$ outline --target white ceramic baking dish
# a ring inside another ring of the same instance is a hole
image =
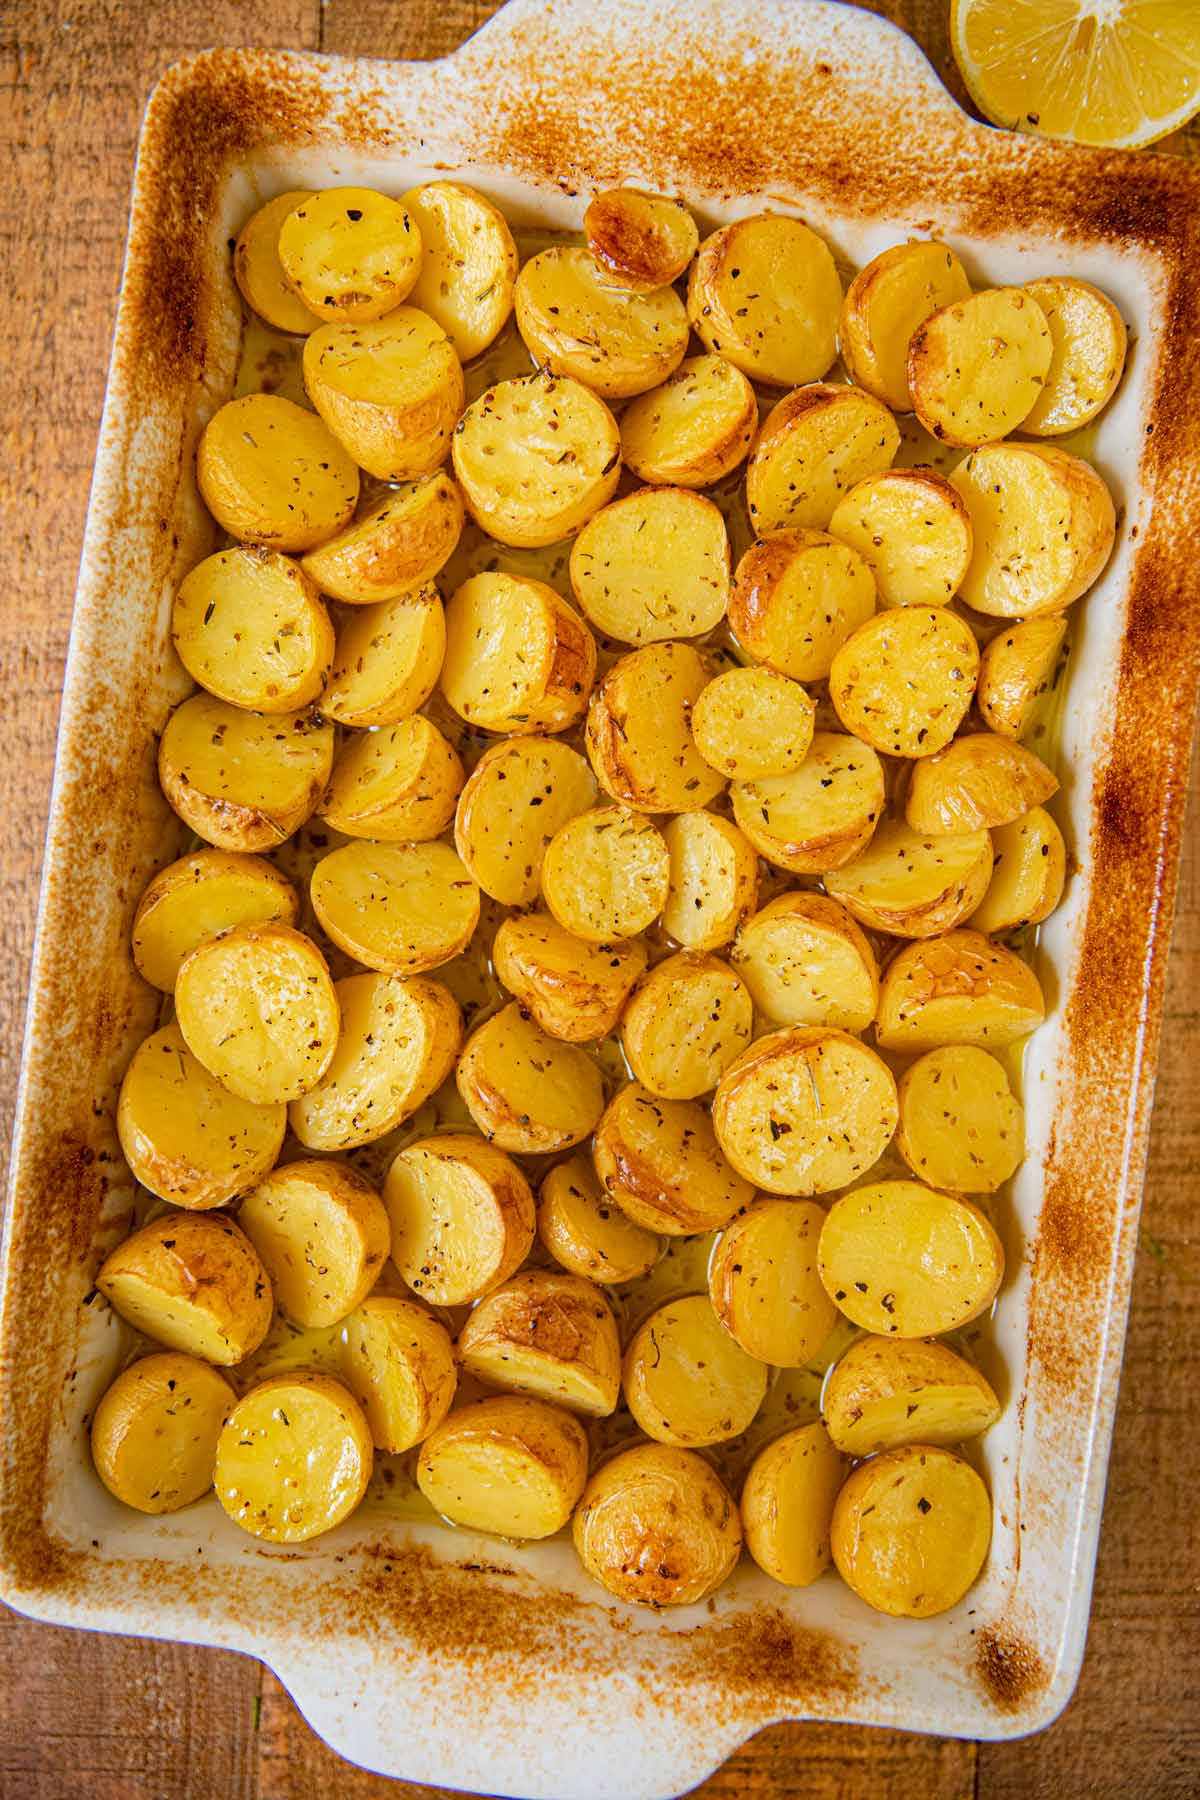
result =
[[[320,1734],[354,1761],[417,1781],[546,1800],[651,1800],[690,1788],[753,1731],[776,1718],[820,1717],[987,1738],[1034,1731],[1062,1708],[1080,1669],[1128,1295],[1195,691],[1200,590],[1186,530],[1200,484],[1200,283],[1200,181],[1174,160],[1088,152],[986,130],[959,113],[912,42],[870,15],[815,0],[514,1],[458,53],[438,64],[380,64],[266,53],[215,52],[175,66],[152,96],[140,145],[129,248],[69,656],[8,1212],[0,1343],[0,1591],[13,1606],[47,1621],[231,1646],[269,1662]],[[101,1253],[126,1229],[132,1194],[111,1127],[116,1081],[158,1002],[133,973],[126,944],[136,896],[179,841],[154,779],[154,737],[184,685],[166,638],[173,585],[212,544],[191,471],[198,430],[231,389],[242,327],[226,242],[254,204],[285,188],[359,179],[398,193],[432,170],[460,170],[526,224],[578,225],[589,190],[629,179],[685,195],[706,225],[767,206],[800,212],[854,265],[909,233],[944,235],[979,281],[1066,270],[1093,279],[1115,297],[1134,335],[1131,369],[1090,445],[1122,508],[1118,552],[1081,614],[1060,743],[1076,871],[1040,951],[1054,1006],[1025,1063],[1032,1148],[1004,1226],[1011,1266],[994,1327],[1010,1386],[1004,1418],[982,1444],[996,1505],[996,1535],[986,1575],[957,1610],[923,1623],[874,1616],[833,1577],[793,1594],[747,1566],[707,1605],[661,1617],[618,1606],[584,1581],[564,1543],[518,1548],[364,1511],[328,1538],[287,1553],[243,1537],[211,1501],[159,1520],[120,1509],[93,1477],[85,1423],[116,1357],[117,1327],[91,1289]]]

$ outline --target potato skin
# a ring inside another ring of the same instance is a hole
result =
[[[457,1384],[457,1371],[451,1337],[437,1316],[415,1301],[391,1294],[376,1294],[368,1297],[344,1320],[339,1371],[344,1382],[364,1411],[376,1450],[397,1454],[421,1442],[440,1424],[452,1405]]]
[[[585,623],[553,588],[541,582],[496,571],[474,575],[457,589],[446,607],[446,644],[440,679],[441,692],[453,710],[469,724],[493,733],[536,734],[566,730],[582,715],[595,679],[596,645]]]
[[[465,400],[464,376],[448,338],[424,312],[400,305],[381,318],[363,323],[337,323],[320,326],[304,344],[303,370],[306,392],[331,435],[363,470],[386,482],[408,482],[431,475],[445,459]]]
[[[735,1504],[718,1476],[701,1456],[688,1450],[645,1443],[621,1452],[603,1464],[587,1483],[573,1526],[574,1545],[588,1574],[619,1599],[655,1608],[697,1603],[722,1584],[738,1561],[743,1537]]]
[[[662,1254],[663,1244],[658,1235],[630,1221],[609,1199],[587,1154],[577,1153],[552,1168],[542,1180],[537,1213],[537,1233],[541,1243],[561,1267],[588,1280],[606,1285],[632,1280],[648,1272]]]
[[[991,1500],[982,1480],[969,1463],[936,1446],[914,1445],[876,1455],[858,1466],[844,1484],[835,1504],[831,1530],[832,1556],[844,1580],[869,1605],[894,1617],[928,1618],[951,1608],[975,1582],[986,1558],[991,1538]]]
[[[157,1342],[222,1366],[238,1363],[260,1345],[271,1322],[273,1301],[270,1283],[261,1261],[246,1235],[229,1217],[174,1211],[133,1233],[109,1254],[96,1276],[96,1286],[122,1316]]]
[[[172,711],[159,743],[158,774],[163,793],[179,817],[206,842],[221,850],[254,853],[274,849],[303,825],[317,807],[333,764],[334,730],[305,711],[260,718],[202,692],[191,696]],[[253,781],[239,765],[252,760],[256,766]],[[226,769],[226,757],[235,763],[232,772]]]
[[[741,1495],[740,1509],[746,1547],[754,1560],[769,1576],[787,1586],[809,1586],[831,1563],[830,1530],[835,1501],[846,1472],[846,1464],[832,1444],[822,1422],[817,1421],[783,1434],[758,1453],[747,1475]]]
[[[428,313],[444,329],[461,361],[466,362],[481,354],[500,332],[511,313],[513,292],[519,264],[518,251],[508,224],[500,210],[472,187],[450,179],[427,182],[404,196],[403,204],[421,235],[423,252],[419,273],[410,294],[413,305]]]
[[[393,1262],[405,1283],[430,1304],[447,1306],[473,1303],[514,1275],[533,1245],[535,1213],[533,1195],[524,1173],[500,1149],[472,1133],[442,1133],[406,1146],[392,1161],[383,1186],[391,1226]]]
[[[1037,806],[1012,823],[995,829],[992,834],[996,865],[987,891],[969,921],[973,928],[983,932],[1002,932],[1026,923],[1041,923],[1055,910],[1061,899],[1067,873],[1067,848],[1057,823],[1045,809]]]
[[[95,1410],[90,1437],[93,1460],[102,1482],[117,1499],[141,1512],[154,1515],[175,1512],[203,1496],[211,1487],[218,1435],[236,1396],[227,1381],[209,1364],[187,1355],[167,1352],[143,1357],[123,1370],[110,1385]]]
[[[937,834],[970,832],[1008,825],[1054,794],[1059,786],[1057,778],[1033,752],[989,731],[963,734],[935,756],[918,764],[910,779],[905,808],[907,823],[918,832]]]
[[[347,604],[363,605],[396,599],[430,583],[450,556],[460,536],[465,512],[461,492],[442,469],[404,489],[383,494],[339,533],[301,559],[305,574],[326,594]]]
[[[829,873],[826,878],[827,893],[839,900],[863,926],[889,935],[924,939],[935,937],[961,923],[976,909],[986,892],[993,868],[992,840],[984,829],[964,830],[951,835],[922,835],[903,820],[890,818],[883,822],[867,849],[850,865]]]
[[[579,1276],[555,1270],[529,1269],[513,1277],[479,1302],[460,1329],[456,1350],[463,1369],[503,1391],[531,1395],[588,1416],[606,1417],[615,1410],[619,1394],[621,1359],[616,1320],[604,1292]]]
[[[493,944],[493,960],[498,978],[549,1035],[570,1043],[596,1041],[614,1031],[636,981],[645,969],[648,954],[640,939],[620,940],[610,944],[596,944],[574,937],[546,913],[532,913],[503,919]]]
[[[596,193],[584,214],[584,230],[588,252],[611,283],[634,292],[650,292],[674,282],[684,273],[700,242],[696,223],[682,201],[638,189],[618,188]]]
[[[993,732],[1013,740],[1021,738],[1027,729],[1035,703],[1052,682],[1067,629],[1066,619],[1051,613],[1018,622],[994,636],[982,651],[975,698],[982,717]]]
[[[958,928],[930,941],[906,945],[889,963],[882,977],[875,1038],[882,1048],[921,1051],[947,1044],[972,1044],[995,1049],[1019,1040],[1040,1025],[1045,1015],[1045,1002],[1037,977],[1028,965],[1005,946],[994,943],[976,930]]]
[[[455,1408],[422,1446],[417,1466],[418,1486],[438,1512],[464,1527],[527,1540],[551,1536],[566,1524],[583,1489],[587,1473],[587,1439],[577,1419],[562,1408],[523,1396],[504,1396]],[[484,1461],[491,1463],[488,1482],[480,1483],[478,1470]]]
[[[844,1454],[857,1458],[915,1443],[954,1445],[989,1428],[1000,1415],[1000,1403],[987,1380],[978,1369],[936,1339],[903,1339],[869,1335],[857,1339],[833,1365],[822,1391],[822,1411],[830,1437]]]
[[[727,1163],[717,1143],[709,1114],[696,1102],[659,1100],[632,1082],[615,1094],[596,1128],[592,1149],[596,1172],[609,1196],[628,1218],[647,1229],[668,1236],[685,1236],[719,1228],[754,1197],[752,1186]]]

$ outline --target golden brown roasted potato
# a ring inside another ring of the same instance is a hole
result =
[[[269,1275],[277,1306],[290,1321],[308,1329],[338,1324],[362,1302],[376,1282],[390,1251],[388,1215],[376,1190],[350,1166],[325,1159],[305,1159],[277,1168],[244,1198],[238,1213],[239,1224],[253,1243]]]
[[[498,1147],[470,1133],[442,1133],[407,1146],[393,1159],[385,1179],[384,1196],[391,1225],[393,1263],[408,1286],[432,1305],[453,1306],[474,1302],[506,1281],[523,1262],[533,1244],[535,1211],[532,1191],[523,1173]]]
[[[547,545],[574,534],[612,497],[620,476],[619,427],[603,401],[580,382],[538,370],[533,375],[502,381],[486,391],[463,412],[452,446],[454,467],[469,513],[486,532],[504,544],[531,547]]]
[[[548,1171],[541,1184],[537,1214],[537,1234],[542,1245],[562,1268],[593,1282],[610,1285],[636,1279],[651,1269],[663,1251],[660,1236],[628,1219],[609,1199],[586,1152],[577,1152]]]
[[[586,1572],[618,1599],[655,1608],[697,1603],[722,1584],[738,1560],[743,1540],[737,1509],[724,1484],[703,1457],[690,1451],[657,1444],[636,1444],[603,1463],[590,1478],[572,1526],[575,1545]]]
[[[746,497],[751,526],[760,535],[787,528],[827,529],[838,503],[858,482],[889,468],[900,444],[899,428],[889,409],[862,389],[840,384],[818,383],[796,389],[779,401],[765,419],[751,453],[746,474]]]
[[[963,734],[935,756],[918,764],[912,772],[905,804],[907,822],[916,831],[929,834],[971,833],[1010,824],[1058,791],[1058,779],[1032,751],[990,731]]]
[[[219,1502],[232,1521],[254,1536],[276,1543],[303,1543],[334,1527],[352,1513],[366,1493],[373,1467],[373,1442],[363,1410],[346,1387],[328,1375],[295,1373],[272,1376],[251,1389],[234,1406],[218,1440],[214,1482]]]
[[[959,928],[938,939],[904,946],[883,972],[876,1026],[876,1039],[883,1048],[918,1052],[948,1044],[971,1044],[986,1048],[999,1048],[1023,1038],[1043,1022],[1045,999],[1034,971],[1012,951],[975,931]]]
[[[334,629],[314,585],[298,565],[276,551],[242,545],[210,555],[190,572],[177,593],[172,615],[172,641],[183,665],[198,684],[227,703],[261,713],[287,713],[307,706],[319,697],[334,654]]]
[[[951,1445],[980,1434],[994,1423],[1002,1410],[993,1389],[979,1370],[938,1340],[863,1336],[852,1343],[830,1370],[822,1392],[822,1410],[830,1438],[844,1454],[859,1458],[911,1444]]]
[[[665,823],[662,833],[669,855],[668,893],[662,911],[662,924],[669,936],[685,948],[698,951],[717,949],[730,941],[742,921],[755,909],[758,889],[758,859],[753,847],[733,823],[707,811],[677,815]]]
[[[743,648],[757,661],[797,681],[818,681],[828,676],[835,654],[857,628],[873,617],[877,595],[870,571],[858,552],[824,532],[798,528],[776,532],[752,545],[738,563],[729,608],[729,623]]]
[[[875,749],[852,736],[817,730],[802,767],[785,777],[763,781],[735,782],[730,793],[736,822],[750,842],[768,861],[793,873],[809,874],[838,869],[860,854],[871,840],[885,805],[884,770]]]
[[[515,312],[519,332],[537,366],[574,379],[608,400],[643,393],[665,380],[681,362],[687,349],[688,323],[683,304],[669,284],[643,293],[615,285],[583,246],[554,246],[537,253],[520,269],[515,288]]]
[[[982,651],[976,696],[979,711],[990,728],[1006,738],[1020,739],[1028,728],[1037,701],[1055,679],[1067,627],[1066,620],[1059,614],[1045,614],[1010,625],[991,639]]]
[[[691,710],[710,679],[710,666],[701,653],[683,642],[652,643],[630,652],[615,663],[597,689],[588,708],[585,739],[588,756],[600,786],[618,803],[644,813],[685,812],[705,808],[722,790],[726,781],[701,757],[691,734]]]
[[[553,738],[523,737],[490,747],[479,760],[460,793],[455,822],[455,844],[464,865],[484,892],[505,906],[527,906],[538,897],[545,854],[556,834],[595,805],[599,791],[589,765],[577,751]]]
[[[673,1238],[719,1229],[753,1198],[753,1188],[724,1159],[707,1110],[694,1101],[661,1101],[634,1082],[619,1090],[596,1127],[593,1149],[594,1166],[606,1192],[629,1219],[647,1229]]]
[[[479,192],[454,180],[437,180],[420,185],[404,196],[403,205],[420,233],[423,251],[419,273],[410,294],[411,302],[431,316],[449,338],[460,361],[466,363],[482,353],[497,336],[510,315],[519,261],[517,249],[503,213]]]
[[[631,990],[646,966],[647,952],[640,940],[625,940],[599,945],[574,936],[543,911],[504,918],[495,935],[492,956],[498,978],[545,1033],[569,1043],[601,1040],[615,1029]]]
[[[681,200],[625,186],[600,192],[593,197],[584,214],[584,231],[589,254],[609,283],[636,293],[649,293],[673,283],[685,272],[700,243],[696,221]]]
[[[394,724],[416,712],[429,699],[437,683],[445,650],[445,623],[441,599],[434,587],[427,587],[378,604],[360,607],[343,623],[338,635],[330,676],[320,703],[323,715],[346,726],[364,728]]]
[[[770,779],[786,775],[801,766],[812,740],[815,705],[809,693],[796,682],[769,668],[738,667],[724,671],[707,684],[691,708],[691,730],[697,747],[706,761],[723,774],[738,780]]]
[[[776,1025],[829,1026],[854,1033],[864,1031],[874,1018],[878,997],[878,967],[871,946],[855,919],[839,901],[814,892],[796,891],[781,894],[742,922],[731,952],[731,960],[759,1012]]]
[[[1041,437],[1057,435],[1082,428],[1105,407],[1117,387],[1125,365],[1127,338],[1124,322],[1111,300],[1091,284],[1071,277],[1049,276],[1024,284],[1046,319],[1052,342],[1052,357],[1043,390],[1020,426],[1023,432]]]
[[[598,1287],[574,1274],[548,1269],[528,1269],[509,1280],[480,1301],[460,1328],[456,1349],[463,1370],[500,1390],[554,1402],[585,1416],[606,1417],[615,1410],[620,1390],[621,1356],[616,1320],[608,1300]]]
[[[919,421],[937,438],[952,445],[972,446],[992,443],[1020,427],[1044,389],[1052,358],[1052,341],[1045,315],[1027,290],[1018,287],[983,290],[946,306],[925,320],[911,338],[908,353],[908,382]]]
[[[367,323],[336,323],[322,326],[309,337],[304,348],[303,373],[307,395],[334,437],[364,470],[386,482],[409,482],[432,474],[445,459],[465,398],[464,374],[448,337],[429,316],[413,307],[401,306]]]
[[[263,1341],[272,1317],[272,1288],[262,1263],[248,1238],[228,1216],[172,1211],[134,1233],[111,1252],[96,1275],[96,1286],[122,1318],[153,1341],[220,1366],[242,1362]]]
[[[453,747],[426,717],[417,713],[383,729],[358,734],[346,741],[336,762],[319,812],[330,826],[350,837],[391,842],[424,842],[440,836],[453,819],[464,778],[461,760]]]
[[[708,350],[720,354],[752,379],[774,386],[791,387],[822,378],[835,360],[842,292],[833,257],[826,243],[798,219],[768,212],[745,218],[715,231],[702,243],[689,277],[687,304],[689,321]]]
[[[441,691],[452,709],[469,724],[493,733],[551,733],[569,728],[582,716],[595,679],[596,645],[585,623],[554,589],[542,582],[498,572],[482,573],[470,578],[455,591],[446,608],[446,645],[440,680]]]
[[[290,882],[269,863],[258,857],[206,849],[188,854],[167,866],[152,879],[139,901],[132,932],[132,952],[137,969],[150,984],[168,993],[173,992],[179,968],[186,956],[202,942],[229,928],[246,924],[295,923],[300,901]]]
[[[562,927],[585,940],[598,943],[637,935],[651,925],[666,903],[670,871],[669,855],[663,836],[647,817],[618,806],[605,806],[575,816],[558,830],[545,852],[542,868],[542,890],[548,908]]]
[[[995,617],[1027,619],[1042,612],[1061,611],[1090,588],[1105,567],[1115,540],[1115,509],[1104,479],[1085,461],[1054,445],[995,443],[976,450],[953,470],[949,479],[971,512],[975,548],[961,587],[962,598],[976,610]]]
[[[934,241],[899,244],[876,256],[858,272],[847,291],[841,314],[840,347],[851,380],[899,413],[910,411],[913,405],[908,376],[908,346],[919,327],[934,313],[969,296],[969,281],[956,255],[944,244]]]
[[[648,1091],[660,1097],[680,1100],[695,1099],[711,1091],[730,1064],[751,1040],[753,1007],[750,995],[733,969],[716,955],[684,951],[658,962],[639,982],[625,1008],[621,1029],[622,1046],[632,1074]]]
[[[821,1231],[818,1252],[819,1275],[832,1300],[853,1323],[876,1334],[916,1338],[957,1330],[990,1308],[1004,1274],[1005,1259],[1001,1241],[986,1215],[965,1198],[935,1191],[917,1182],[891,1180],[867,1184],[841,1195],[830,1208]]]
[[[1005,931],[1024,924],[1043,922],[1058,906],[1066,879],[1067,852],[1061,831],[1046,809],[1036,806],[1022,817],[991,832],[995,860],[989,888],[969,921],[974,929],[987,933]]]
[[[421,267],[422,245],[420,233],[401,202],[362,187],[334,187],[304,198],[281,222],[277,250],[287,280],[316,318],[361,322],[375,320],[398,307],[412,289]]]
[[[690,489],[711,487],[733,471],[748,454],[758,427],[758,409],[753,387],[745,375],[722,357],[709,354],[686,358],[664,384],[632,399],[623,411],[620,422],[622,460],[641,481]]]
[[[514,1001],[492,1016],[469,1037],[457,1063],[456,1082],[463,1101],[479,1129],[503,1150],[526,1154],[564,1149],[588,1137],[599,1119],[604,1105],[602,1078],[596,1062],[577,1046],[547,1035]]]
[[[285,397],[257,393],[229,401],[219,409],[204,430],[197,451],[197,478],[203,500],[218,523],[236,539],[289,552],[309,550],[332,536],[351,518],[358,496],[358,471],[349,455],[320,419]]]
[[[789,1431],[759,1452],[747,1475],[741,1498],[741,1514],[746,1547],[757,1564],[772,1578],[788,1586],[808,1586],[829,1567],[831,1559],[830,1530],[835,1502],[847,1469],[820,1420]]]
[[[991,1501],[982,1479],[970,1465],[948,1451],[932,1446],[914,1445],[881,1454],[859,1465],[843,1486],[835,1505],[831,1531],[832,1556],[843,1579],[869,1605],[892,1616],[927,1618],[953,1607],[971,1587],[986,1560],[991,1534]]]
[[[422,1493],[439,1514],[468,1529],[494,1533],[508,1538],[537,1539],[551,1536],[567,1523],[583,1490],[587,1474],[587,1438],[576,1417],[561,1408],[529,1397],[502,1396],[455,1408],[423,1444],[417,1466],[417,1481]]]
[[[464,509],[460,491],[443,470],[388,491],[366,508],[337,535],[303,557],[302,569],[324,593],[349,604],[363,605],[391,600],[415,593],[441,570],[456,546],[463,527]]]
[[[857,629],[835,654],[830,675],[830,697],[845,728],[884,754],[914,758],[933,756],[950,742],[970,705],[979,664],[979,652],[971,629],[945,607],[885,610]]]
[[[168,1352],[142,1357],[119,1373],[97,1406],[91,1428],[91,1452],[99,1477],[118,1500],[144,1513],[156,1515],[174,1512],[203,1496],[212,1486],[217,1443],[221,1428],[236,1398],[228,1382],[211,1365],[188,1355]]]
[[[825,884],[829,894],[843,903],[859,922],[871,929],[897,937],[932,938],[962,922],[976,909],[987,889],[993,866],[992,844],[986,829],[964,830],[954,835],[933,836],[916,831],[901,819],[887,819],[881,824],[868,847],[849,866],[828,873]]]
[[[696,1448],[721,1442],[741,1434],[752,1422],[766,1394],[768,1379],[767,1365],[745,1352],[723,1326],[707,1295],[691,1295],[660,1306],[636,1329],[626,1349],[622,1369],[625,1400],[636,1422],[647,1435],[660,1443]]]
[[[896,1147],[916,1176],[931,1186],[960,1192],[992,1192],[1011,1177],[1024,1155],[1024,1113],[1011,1091],[1002,1063],[977,1046],[946,1046],[924,1054],[905,1071],[899,1083],[900,1117],[896,1135]]]
[[[279,254],[279,236],[284,219],[300,205],[315,197],[309,190],[287,191],[269,201],[253,214],[242,229],[234,250],[234,274],[240,291],[247,304],[269,324],[281,331],[304,336],[314,328],[315,317],[287,278]]]
[[[732,1220],[719,1237],[709,1265],[708,1282],[712,1306],[727,1331],[749,1355],[775,1367],[800,1367],[817,1354],[837,1321],[837,1310],[825,1291],[817,1271],[817,1245],[825,1214],[819,1204],[799,1199],[760,1198]]]
[[[193,831],[220,850],[257,852],[275,848],[312,816],[333,767],[334,731],[308,711],[266,716],[250,713],[205,693],[196,693],[177,707],[168,720],[159,744],[158,769],[162,790],[174,810]]]
[[[364,1411],[375,1448],[396,1455],[420,1443],[442,1422],[452,1404],[457,1384],[457,1371],[451,1337],[442,1322],[419,1303],[396,1295],[375,1294],[364,1300],[342,1324],[339,1366],[342,1379]]]
[[[708,498],[678,486],[642,488],[611,502],[585,524],[571,549],[570,568],[571,587],[583,612],[602,635],[641,646],[665,639],[699,636],[713,629],[724,615],[730,594],[730,550],[725,522],[718,508]]]
[[[828,525],[831,534],[857,551],[872,572],[881,606],[948,604],[958,591],[970,561],[973,539],[971,519],[965,503],[947,480],[931,468],[891,469],[858,482],[839,502]]]
[[[417,974],[436,968],[462,951],[472,938],[480,915],[480,892],[452,847],[444,842],[394,843],[356,841],[325,854],[313,870],[309,891],[313,909],[324,930],[338,946],[367,967],[391,975]]]

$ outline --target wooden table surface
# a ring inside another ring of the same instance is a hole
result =
[[[0,880],[0,1119],[11,1116],[65,647],[119,278],[136,133],[145,97],[160,71],[179,56],[214,44],[286,47],[359,55],[430,57],[447,52],[496,9],[488,0],[11,0],[0,12],[0,251],[7,273],[0,296],[0,521],[11,558],[0,604],[0,698],[7,748],[0,762],[0,816],[7,830]],[[1078,1694],[1056,1725],[1025,1743],[988,1745],[815,1724],[769,1728],[697,1791],[713,1800],[1135,1800],[1190,1800],[1200,1792],[1200,1549],[1191,1484],[1200,1474],[1200,1362],[1187,1311],[1200,1297],[1194,1210],[1200,1198],[1200,826],[1194,797],[1170,971],[1142,1235],[1087,1655]],[[440,1800],[440,1791],[384,1781],[342,1763],[313,1736],[273,1677],[250,1660],[229,1653],[54,1630],[0,1611],[0,1800]],[[959,99],[963,93],[946,46],[946,0],[869,0],[919,39]],[[1170,148],[1200,156],[1196,127]]]

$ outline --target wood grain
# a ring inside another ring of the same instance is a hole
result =
[[[0,815],[8,824],[0,897],[0,1115],[11,1115],[66,636],[118,283],[134,146],[144,99],[159,71],[181,53],[220,42],[325,49],[351,55],[430,57],[445,54],[496,10],[492,0],[162,0],[83,0],[75,7],[11,0],[0,18],[0,251],[8,274],[0,301],[0,509],[9,553],[0,623],[0,686],[9,750],[0,769]],[[1189,1800],[1200,1788],[1200,1545],[1189,1506],[1200,1426],[1200,1370],[1189,1310],[1200,1272],[1193,1219],[1200,1179],[1200,819],[1193,803],[1170,974],[1143,1234],[1105,1516],[1088,1657],[1078,1695],[1056,1726],[1023,1744],[977,1746],[898,1733],[790,1725],[765,1731],[698,1791],[712,1800],[1059,1800]],[[396,1800],[446,1800],[445,1791],[383,1781],[343,1764],[310,1732],[277,1682],[249,1660],[211,1651],[55,1631],[0,1612],[0,1800]],[[945,0],[870,0],[870,9],[911,30],[957,98],[964,94],[948,50]],[[1170,146],[1197,155],[1200,130]]]

